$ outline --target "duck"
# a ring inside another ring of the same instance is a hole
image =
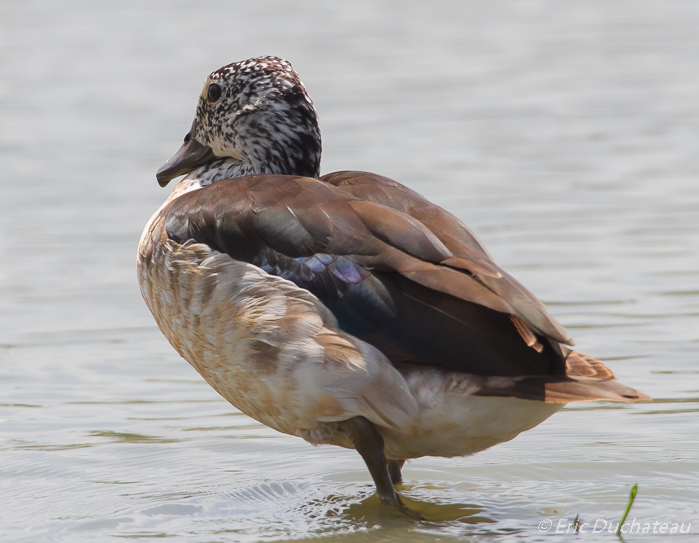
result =
[[[199,96],[194,120],[181,148],[157,171],[156,179],[163,188],[174,178],[183,177],[145,227],[138,246],[137,271],[141,293],[158,326],[175,350],[226,400],[243,413],[277,431],[301,438],[314,445],[329,444],[356,450],[366,464],[380,499],[415,519],[420,515],[404,506],[397,489],[405,461],[426,456],[458,457],[480,452],[536,426],[570,402],[601,400],[632,403],[649,397],[618,382],[610,369],[594,358],[573,350],[573,339],[533,294],[497,265],[473,232],[458,218],[395,180],[364,171],[340,171],[320,176],[321,136],[315,106],[290,62],[270,55],[227,64],[209,75]]]

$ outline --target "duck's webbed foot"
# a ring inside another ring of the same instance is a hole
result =
[[[402,462],[398,461],[387,462],[384,452],[384,441],[374,424],[364,417],[358,416],[339,423],[340,428],[349,436],[357,451],[363,458],[369,470],[376,487],[377,493],[381,500],[392,505],[405,515],[413,519],[422,520],[422,516],[406,507],[402,502],[393,485],[401,480],[400,469]]]

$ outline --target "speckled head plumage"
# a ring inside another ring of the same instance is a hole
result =
[[[201,176],[211,182],[224,178],[255,174],[280,174],[318,177],[320,173],[321,138],[315,109],[298,75],[287,60],[276,57],[269,56],[254,58],[229,64],[211,73],[204,84],[198,103],[194,122],[182,148],[157,174],[161,184],[179,175],[197,170]]]

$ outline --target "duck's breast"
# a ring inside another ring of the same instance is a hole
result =
[[[403,377],[377,349],[338,330],[334,316],[316,297],[289,281],[270,275],[251,264],[238,261],[203,244],[191,242],[180,244],[168,239],[160,216],[154,218],[142,238],[138,261],[139,281],[142,293],[161,330],[176,350],[226,399],[249,416],[282,432],[301,436],[314,443],[328,442],[346,446],[350,445],[344,436],[335,434],[333,422],[361,415],[378,424],[398,427],[410,424],[417,415],[416,404]]]

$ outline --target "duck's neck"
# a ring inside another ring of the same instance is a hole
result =
[[[239,161],[232,158],[221,158],[202,166],[188,175],[185,179],[197,180],[201,187],[207,186],[215,182],[227,179],[231,179],[256,174],[268,173],[258,165]]]
[[[230,157],[219,158],[200,167],[185,176],[167,200],[171,200],[186,192],[208,186],[216,182],[228,179],[233,179],[250,175],[263,174],[294,175],[317,178],[320,173],[320,158],[321,150],[320,135],[317,125],[317,119],[313,115],[311,127],[300,125],[303,134],[310,133],[311,137],[302,137],[293,131],[284,132],[287,137],[283,140],[284,145],[270,146],[250,146],[242,160]]]
[[[170,195],[168,201],[178,197],[187,192],[201,188],[226,179],[230,179],[268,172],[261,172],[259,167],[230,158],[221,158],[202,166],[186,175],[178,184]]]

